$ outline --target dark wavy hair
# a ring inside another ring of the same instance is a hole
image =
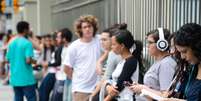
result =
[[[61,36],[63,36],[61,37],[66,39],[66,41],[71,42],[72,40],[73,35],[71,31],[67,28],[64,28],[60,30],[59,32],[63,33],[62,34]]]
[[[181,46],[188,47],[192,49],[194,56],[196,56],[200,62],[201,60],[201,26],[199,24],[193,23],[188,23],[184,25],[176,32],[175,39],[175,44]]]
[[[120,30],[128,29],[127,28],[127,24],[126,23],[123,23],[119,24],[115,24],[111,26],[110,27],[103,30],[102,32],[109,33],[109,37],[111,37],[117,34],[116,32]]]

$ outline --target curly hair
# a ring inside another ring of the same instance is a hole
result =
[[[83,22],[86,22],[92,25],[94,30],[93,35],[94,37],[98,29],[98,20],[95,16],[91,15],[82,15],[84,16],[79,16],[81,17],[77,19],[74,24],[74,29],[75,31],[78,36],[78,37],[82,37],[83,35],[82,31],[81,30],[81,26]]]
[[[176,45],[188,47],[192,49],[193,53],[193,55],[197,57],[200,62],[201,60],[201,26],[199,24],[193,23],[188,23],[184,25],[176,32],[175,39],[175,43]]]

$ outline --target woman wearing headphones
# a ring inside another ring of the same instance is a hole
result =
[[[186,60],[190,65],[191,63],[191,71],[189,72],[189,76],[187,79],[187,84],[184,91],[184,94],[186,98],[185,101],[201,101],[201,25],[193,23],[189,23],[184,25],[176,32],[175,40],[175,44],[177,49],[180,53],[182,59]],[[165,101],[184,101],[183,99],[169,98],[165,99],[163,100]]]
[[[142,93],[142,89],[145,89],[158,94],[160,95],[164,94],[162,92],[167,90],[173,78],[176,68],[177,64],[176,62],[171,56],[169,52],[169,47],[168,43],[171,41],[167,39],[169,39],[170,33],[167,29],[158,28],[148,33],[146,38],[148,47],[149,54],[155,59],[155,61],[154,63],[145,74],[144,79],[144,85],[138,84],[134,84],[129,88],[132,90],[136,93],[138,94]],[[153,98],[148,97],[147,98],[151,100]],[[161,92],[158,92],[159,91]]]

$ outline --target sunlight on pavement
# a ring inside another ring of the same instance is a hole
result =
[[[0,101],[14,101],[12,100],[13,98],[13,94],[12,87],[8,85],[2,85],[0,82]]]

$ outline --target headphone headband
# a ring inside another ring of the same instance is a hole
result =
[[[165,39],[164,35],[163,28],[159,27],[161,28],[158,28],[159,34],[159,40],[157,42],[157,48],[162,51],[165,51],[168,47],[169,46],[167,41]]]
[[[159,34],[159,40],[165,40],[164,35],[163,28],[159,27],[161,28],[158,28]]]

